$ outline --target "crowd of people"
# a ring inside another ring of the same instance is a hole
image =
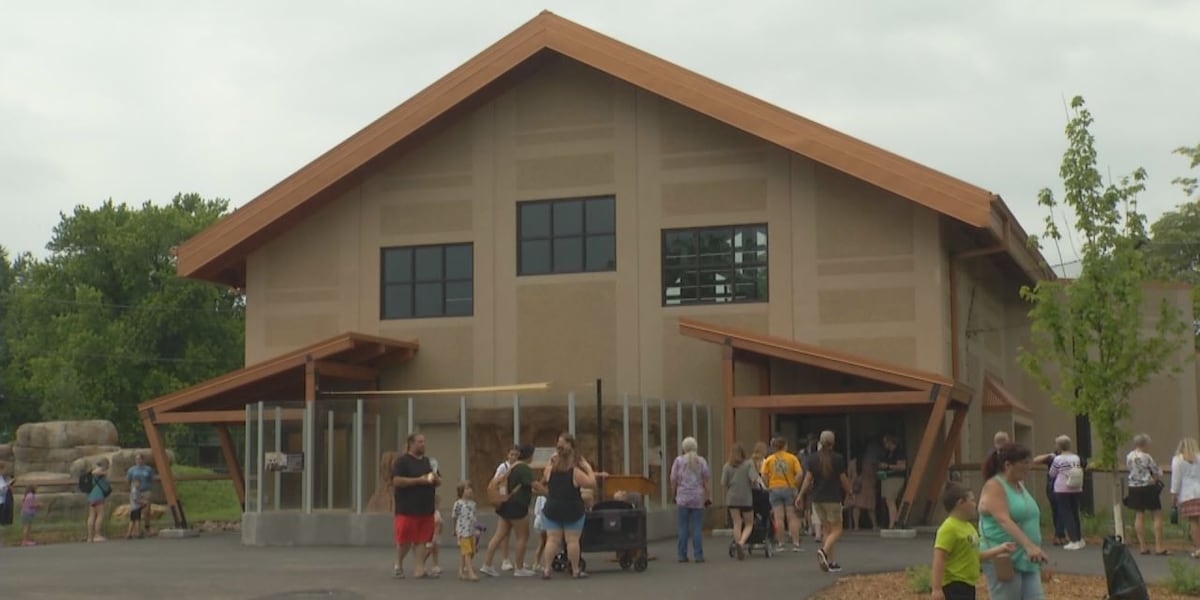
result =
[[[78,483],[78,491],[86,496],[87,508],[85,541],[89,543],[100,543],[109,541],[103,534],[104,523],[108,510],[108,499],[114,489],[108,477],[109,464],[106,459],[102,459],[81,474]],[[129,486],[129,523],[126,529],[125,539],[143,538],[151,532],[151,521],[148,506],[155,475],[154,468],[147,464],[143,453],[136,453],[135,464],[126,471],[125,478]],[[35,546],[37,542],[33,538],[33,525],[42,506],[37,497],[38,491],[36,484],[24,485],[23,495],[19,504],[19,512],[22,529],[21,546]],[[0,473],[0,525],[11,525],[17,508],[12,489],[19,481],[9,479]]]
[[[942,499],[948,515],[937,533],[932,570],[933,599],[973,600],[980,575],[985,575],[990,598],[1005,600],[1040,600],[1044,598],[1043,582],[1050,577],[1041,529],[1041,508],[1026,483],[1033,464],[1047,465],[1046,493],[1054,526],[1053,544],[1071,552],[1087,547],[1081,530],[1080,507],[1086,479],[1084,462],[1073,450],[1069,436],[1058,436],[1053,452],[1035,456],[1028,448],[1012,443],[1006,433],[997,433],[984,465],[984,482],[976,503],[974,491],[956,483],[948,485]],[[1138,550],[1143,555],[1169,556],[1163,544],[1163,493],[1167,490],[1172,501],[1172,520],[1186,519],[1194,549],[1189,555],[1200,559],[1200,448],[1194,438],[1182,439],[1171,461],[1170,484],[1164,481],[1165,474],[1151,453],[1151,437],[1141,433],[1132,439],[1132,448],[1125,457],[1127,491],[1122,503],[1135,514],[1134,526]],[[1145,522],[1148,513],[1153,523],[1153,550],[1147,545]],[[978,516],[978,530],[971,522]]]

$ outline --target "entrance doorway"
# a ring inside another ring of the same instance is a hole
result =
[[[829,430],[835,433],[835,451],[854,463],[858,469],[863,469],[863,465],[875,465],[882,453],[882,437],[886,434],[895,435],[900,448],[907,448],[905,437],[904,414],[900,412],[811,413],[775,413],[770,416],[771,433],[785,438],[791,451],[798,454],[815,448],[809,448],[810,441],[814,444],[821,431]],[[874,524],[878,527],[880,523],[887,524],[888,513],[877,486],[873,484],[875,475],[873,468],[868,467],[869,472],[858,473],[861,477],[872,478],[872,482],[861,488],[874,491]],[[860,517],[859,527],[866,527],[873,522]],[[846,511],[847,526],[851,526],[851,511]]]

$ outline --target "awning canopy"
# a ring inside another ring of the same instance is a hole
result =
[[[870,392],[803,394],[774,394],[755,396],[737,396],[733,398],[735,408],[834,408],[905,407],[931,405],[935,399],[930,393],[935,389],[949,393],[951,401],[962,406],[969,405],[974,391],[967,385],[936,374],[886,363],[792,340],[724,327],[689,319],[679,319],[679,330],[683,335],[727,346],[737,354],[767,357],[858,377],[885,385],[890,389]]]
[[[140,404],[138,410],[152,423],[222,423],[241,422],[244,418],[244,406],[260,400],[308,400],[319,377],[372,383],[378,378],[381,367],[403,363],[414,356],[420,345],[415,341],[403,341],[349,332],[226,374],[171,394]],[[313,374],[310,382],[309,369]]]
[[[1014,414],[1029,418],[1033,417],[1033,411],[1018,398],[1009,392],[1000,380],[990,375],[985,375],[983,384],[982,397],[982,410],[989,412],[1010,412]]]

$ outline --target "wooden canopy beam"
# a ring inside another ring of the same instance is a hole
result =
[[[331,361],[315,361],[313,367],[321,376],[342,379],[358,381],[374,381],[380,376],[380,372],[377,368]]]
[[[921,487],[926,474],[935,442],[941,439],[941,429],[951,396],[949,389],[940,385],[933,385],[929,392],[929,399],[934,403],[923,434],[917,454],[914,458],[897,517],[897,525],[903,528],[907,526],[914,500]]]
[[[245,505],[245,484],[240,464],[237,458],[233,441],[227,426],[222,424],[215,427],[221,446],[224,460],[241,507],[244,511]]]
[[[244,424],[246,417],[245,410],[216,410],[212,411],[155,412],[153,423],[162,424]],[[304,409],[286,409],[281,412],[284,421],[295,421],[304,419]]]
[[[175,528],[187,529],[186,517],[180,503],[175,485],[174,475],[156,424],[150,420],[148,412],[144,412],[142,422],[155,462],[155,467],[163,487],[164,494]]]
[[[941,492],[948,476],[951,460],[960,446],[961,434],[966,419],[967,411],[964,407],[954,411],[954,415],[948,432],[945,441],[937,451],[937,457],[934,464],[933,478],[926,494],[926,507],[924,513],[925,520],[928,520],[933,504],[937,501],[937,497]]]
[[[732,401],[734,409],[779,409],[836,407],[841,408],[885,406],[889,407],[910,406],[919,406],[929,403],[928,392],[916,391],[901,391],[899,392],[868,392],[792,394],[742,396],[734,396]]]

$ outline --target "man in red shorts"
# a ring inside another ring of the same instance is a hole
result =
[[[441,482],[440,475],[433,471],[430,461],[425,455],[425,437],[419,433],[412,433],[406,439],[406,453],[397,459],[392,465],[392,480],[395,504],[394,529],[397,552],[394,574],[394,578],[403,578],[403,561],[411,549],[416,548],[416,562],[413,572],[414,577],[421,578],[434,575],[425,571],[425,565],[428,552],[426,544],[432,541],[434,536],[435,491]]]

